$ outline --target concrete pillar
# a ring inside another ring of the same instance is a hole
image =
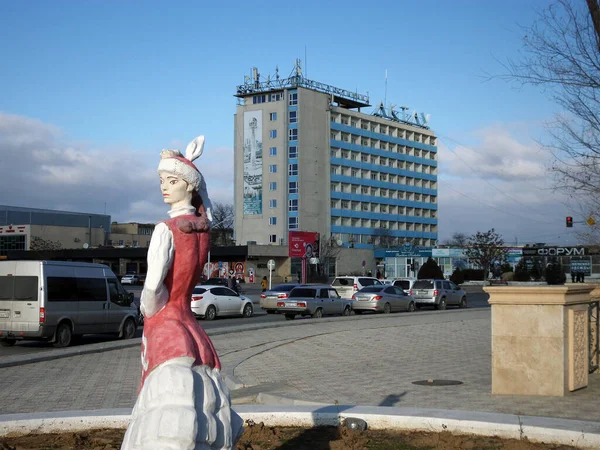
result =
[[[483,289],[490,294],[492,325],[492,394],[565,396],[568,392],[587,387],[589,366],[588,307],[591,300],[590,294],[595,286],[581,284],[557,286],[487,286]]]

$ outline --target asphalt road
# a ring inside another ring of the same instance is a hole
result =
[[[281,321],[286,321],[282,315],[274,314],[269,315],[260,309],[259,305],[260,293],[260,289],[248,289],[243,294],[252,298],[255,305],[255,312],[253,317],[247,318],[237,317],[217,318],[212,321],[200,320],[201,325],[207,330],[235,326],[236,324],[261,323],[265,323]],[[55,348],[50,343],[41,341],[18,341],[13,347],[0,347],[0,358],[4,355],[11,355],[40,352],[51,351]],[[489,295],[482,291],[480,287],[473,292],[468,291],[468,295],[469,308],[485,308],[489,307],[487,302]],[[118,339],[118,337],[109,335],[86,335],[78,342],[73,344],[73,346],[83,346],[95,343],[109,341]],[[136,301],[139,300],[141,288],[128,286],[127,289],[136,295]],[[429,311],[433,314],[443,314],[443,311],[435,311],[434,309],[422,308],[422,312]],[[139,327],[135,337],[141,337],[143,329]],[[304,319],[298,317],[296,321]],[[453,316],[459,320],[459,316]]]

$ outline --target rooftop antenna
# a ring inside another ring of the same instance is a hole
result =
[[[304,75],[307,76],[307,47],[305,43],[305,52],[304,69]]]
[[[388,78],[387,69],[385,69],[385,82],[384,99],[384,108],[387,107],[387,82]]]
[[[276,80],[279,80],[279,70],[277,65],[276,67],[276,76],[275,74]]]

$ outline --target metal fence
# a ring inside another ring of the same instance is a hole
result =
[[[600,300],[597,300],[590,302],[588,311],[589,315],[589,373],[594,373],[598,371],[599,367],[600,348],[599,341],[600,318],[599,314],[600,310]]]

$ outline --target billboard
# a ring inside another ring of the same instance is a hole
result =
[[[243,150],[243,188],[244,192],[243,209],[243,214],[248,215],[253,215],[262,214],[262,160],[263,156],[262,139],[262,110],[256,111],[248,111],[244,112],[244,132],[243,137],[244,141]]]
[[[288,241],[289,257],[314,258],[319,258],[319,248],[320,234],[316,232],[310,232],[290,231],[288,237]]]

